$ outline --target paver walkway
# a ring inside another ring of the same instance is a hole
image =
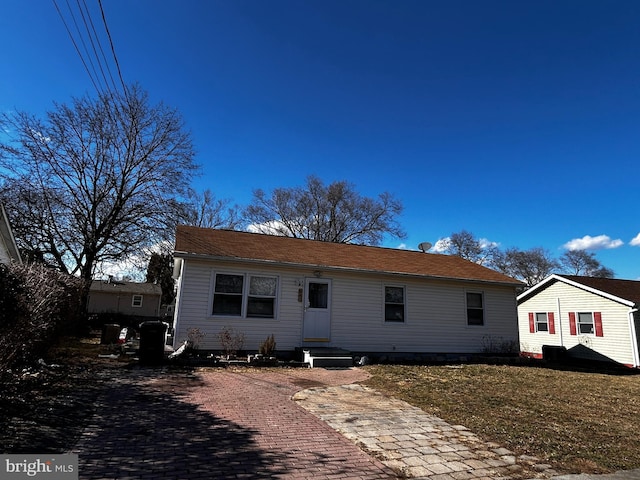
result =
[[[432,480],[465,480],[523,476],[523,466],[545,478],[557,474],[549,465],[542,464],[537,458],[525,456],[516,457],[514,453],[496,444],[484,442],[464,426],[450,424],[403,401],[387,397],[361,384],[329,387],[317,387],[299,392],[292,398],[300,404],[389,466],[407,478],[428,478]]]
[[[347,383],[363,379],[362,372],[355,370],[332,372],[317,369],[270,371],[236,371],[221,369],[202,370],[192,374],[154,369],[139,369],[122,373],[109,381],[111,386],[98,399],[94,419],[70,453],[78,453],[80,479],[275,479],[396,479],[396,473],[375,458],[362,451],[352,442],[291,400],[293,393],[308,386]]]
[[[78,453],[80,479],[273,479],[392,479],[401,477],[455,480],[519,477],[523,460],[496,445],[486,445],[464,427],[450,425],[403,402],[385,397],[366,387],[350,384],[368,378],[364,370],[288,369],[257,370],[247,369],[204,369],[193,372],[164,369],[135,369],[121,371],[112,378],[105,379],[109,386],[98,398],[95,415],[71,453]]]

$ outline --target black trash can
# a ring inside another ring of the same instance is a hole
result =
[[[120,331],[120,325],[116,324],[105,324],[102,329],[101,344],[114,344],[118,342]]]
[[[543,360],[548,362],[555,363],[561,363],[566,361],[567,357],[567,351],[566,347],[562,346],[542,345]]]
[[[166,334],[168,326],[166,323],[159,321],[147,321],[140,324],[140,332],[139,355],[140,363],[150,365],[163,363],[164,353],[166,338]]]

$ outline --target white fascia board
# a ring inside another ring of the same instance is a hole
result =
[[[596,289],[563,277],[560,275],[554,274],[532,287],[528,290],[517,296],[517,301],[520,302],[525,298],[533,294],[538,290],[541,289],[552,281],[559,281],[583,290],[625,305],[629,307],[635,307],[635,302],[621,298],[603,291]]]

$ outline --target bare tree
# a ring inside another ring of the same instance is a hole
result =
[[[529,287],[538,283],[551,274],[559,268],[559,263],[553,258],[549,252],[541,247],[536,247],[526,251],[523,251],[516,248],[510,248],[503,252],[498,252],[494,258],[491,266],[497,270],[505,274],[525,282]]]
[[[498,249],[496,244],[478,239],[471,233],[465,230],[458,232],[452,233],[450,237],[440,240],[443,253],[460,257],[481,265],[490,264],[493,258],[497,253]]]
[[[603,266],[595,257],[594,253],[587,252],[583,250],[568,250],[560,257],[560,263],[566,273],[574,275],[580,275],[605,278],[613,278],[614,274],[613,270]]]
[[[178,200],[186,194],[192,176],[197,169],[190,134],[184,130],[182,118],[176,111],[162,104],[150,106],[148,96],[138,85],[132,85],[125,94],[107,93],[94,99],[87,96],[73,100],[71,105],[59,104],[42,120],[26,113],[5,114],[1,118],[2,128],[12,136],[8,142],[0,144],[1,197],[5,201],[20,248],[34,258],[40,258],[63,271],[80,276],[86,284],[81,303],[85,307],[90,280],[99,262],[116,261],[139,254],[146,248],[172,236],[176,220],[184,205]]]
[[[242,223],[240,217],[238,205],[232,205],[230,199],[218,199],[209,188],[200,193],[193,191],[189,197],[190,201],[185,211],[182,222],[188,225],[207,228],[218,228],[237,229]]]
[[[402,204],[387,192],[380,194],[377,199],[363,197],[356,192],[353,185],[345,181],[338,181],[326,186],[317,176],[308,176],[306,187],[278,188],[269,197],[263,190],[255,190],[253,202],[245,211],[246,220],[259,232],[340,243],[356,243],[378,245],[386,234],[401,238],[405,235],[396,219],[403,210]]]

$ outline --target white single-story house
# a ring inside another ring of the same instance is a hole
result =
[[[244,350],[255,351],[268,336],[274,335],[278,352],[310,347],[338,348],[361,354],[436,353],[484,353],[489,345],[507,344],[518,345],[516,290],[522,283],[512,278],[459,257],[405,250],[317,241],[236,231],[178,226],[174,255],[174,276],[177,281],[177,291],[174,341],[176,345],[187,339],[189,330],[196,329],[205,335],[200,342],[201,349],[220,350],[218,334],[225,326],[245,335]]]
[[[91,284],[88,302],[88,312],[92,314],[116,313],[136,317],[159,317],[161,313],[161,304],[162,290],[159,284],[110,280],[108,280],[93,280]]]
[[[614,362],[631,367],[640,367],[638,330],[640,326],[638,307],[640,303],[640,281],[565,275],[552,275],[518,296],[519,336],[523,355],[539,358],[543,358],[543,347],[564,347],[570,357]]]
[[[3,205],[0,203],[0,263],[8,264],[13,261],[20,263],[23,263],[15,241],[11,227]]]

